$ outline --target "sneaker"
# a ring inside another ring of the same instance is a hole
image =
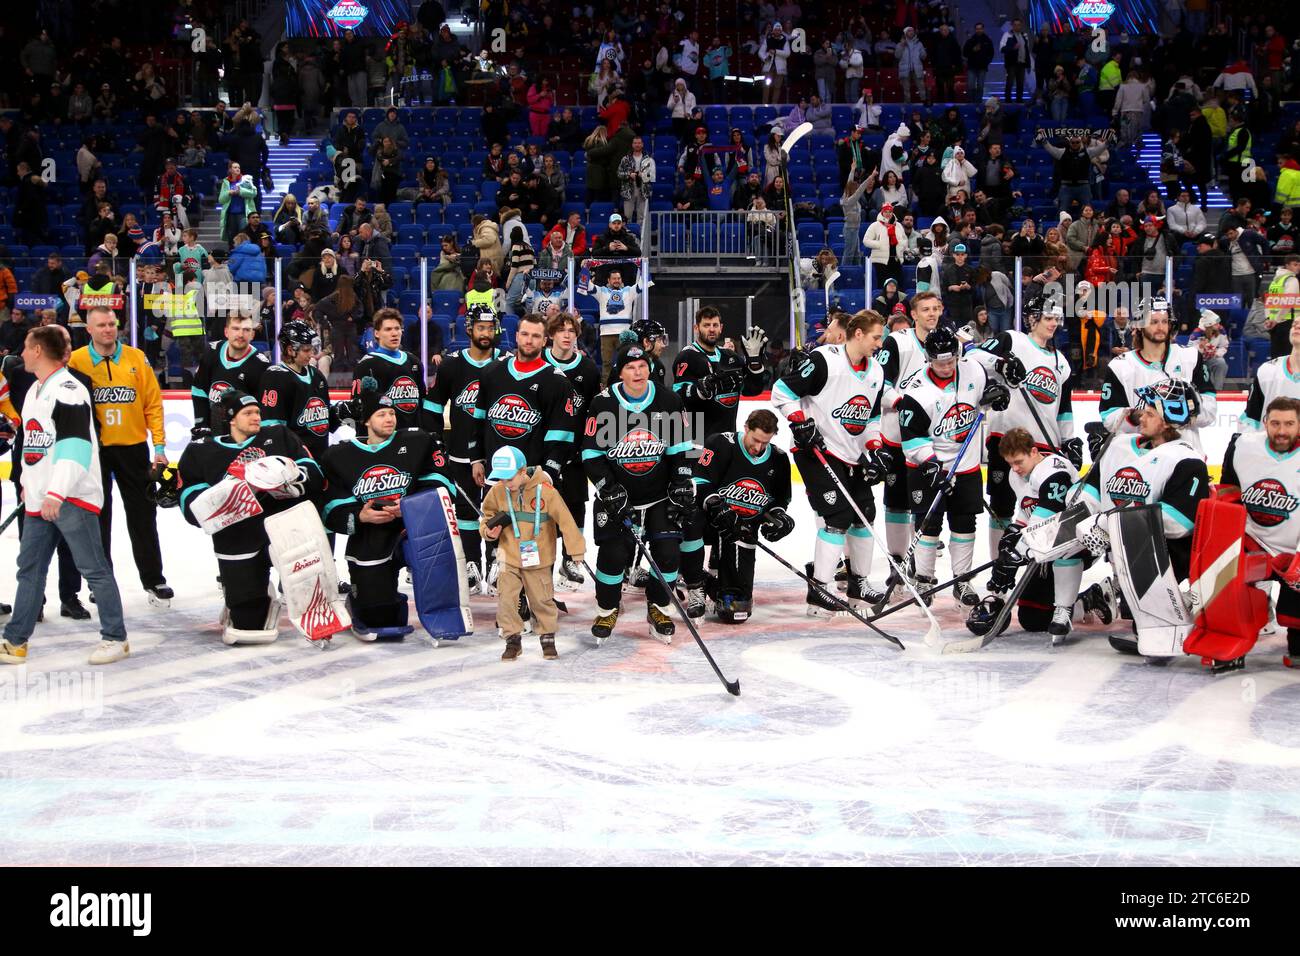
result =
[[[647,603],[647,620],[651,626],[651,635],[665,644],[669,644],[675,631],[675,626],[665,609],[651,603]]]
[[[956,583],[953,588],[953,594],[960,604],[967,607],[974,607],[980,603],[980,598],[974,588],[966,581]]]
[[[522,649],[522,639],[520,634],[514,634],[505,638],[506,644],[505,648],[501,656],[501,661],[514,661],[520,656]]]
[[[82,605],[79,599],[75,597],[67,601],[62,603],[60,609],[60,616],[70,618],[76,620],[91,620],[91,613]]]
[[[540,636],[540,642],[544,659],[549,660],[553,660],[557,659],[558,655],[555,645],[555,638],[554,634],[544,634]]]
[[[129,644],[125,641],[102,640],[91,654],[88,661],[92,665],[97,665],[113,663],[128,657],[130,652]]]
[[[1061,645],[1072,631],[1071,608],[1062,606],[1055,606],[1051,620],[1048,627],[1048,632],[1051,637],[1051,642],[1053,646]]]
[[[586,582],[581,565],[572,559],[566,557],[562,562],[556,582],[557,586],[564,590],[574,591],[579,589]]]
[[[858,610],[870,610],[881,605],[884,599],[884,592],[873,588],[866,577],[850,573],[848,581],[847,594],[848,603]]]
[[[466,561],[466,578],[467,588],[470,594],[477,594],[481,592],[483,582],[478,563],[473,561]]]
[[[1101,582],[1093,585],[1086,589],[1081,596],[1084,611],[1093,615],[1096,620],[1103,624],[1111,624],[1118,615],[1118,607],[1112,580],[1108,577]]]
[[[684,603],[688,617],[693,619],[701,617],[705,614],[706,610],[705,594],[703,586],[688,586],[683,592],[679,587],[677,597]]]
[[[597,640],[598,646],[610,636],[617,622],[619,614],[619,609],[607,610],[600,608],[591,628],[591,633]]]
[[[174,597],[174,590],[165,584],[160,584],[150,588],[146,588],[147,599],[150,605],[162,609],[170,608],[172,598]]]
[[[7,641],[0,641],[0,662],[10,664],[22,664],[26,662],[28,646],[26,642],[15,646]]]

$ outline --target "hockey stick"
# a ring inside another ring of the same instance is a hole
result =
[[[754,544],[776,560],[783,566],[816,590],[825,597],[839,606],[856,619],[901,649],[906,649],[899,639],[875,626],[872,620],[867,618],[862,615],[846,601],[830,591],[814,579],[797,569],[766,544],[756,539]]]
[[[1051,449],[1054,454],[1061,454],[1061,449],[1059,449],[1049,440],[1050,436],[1035,406],[1034,401],[1027,392],[1023,383],[1018,386],[1018,391],[1029,410],[1044,439],[1044,441]]]
[[[966,580],[991,568],[996,562],[990,561],[919,593],[921,598],[926,598],[943,591],[962,581]],[[868,623],[876,621],[895,612],[916,605],[917,597],[910,597],[907,599],[871,616]]]
[[[919,606],[930,622],[925,637],[925,644],[938,647],[941,628],[930,610],[920,598],[915,586],[909,576],[904,574],[886,547],[883,552],[894,574],[917,600]],[[839,491],[848,502],[871,537],[875,538],[871,525],[859,506],[830,465],[821,449],[815,446],[810,449],[824,468]]]
[[[957,470],[970,444],[982,425],[985,414],[982,410],[978,413],[948,472],[943,486],[936,494],[923,520],[917,524],[912,540],[905,555],[907,565],[911,567],[917,547],[927,525],[948,493]]]
[[[0,525],[0,533],[3,533],[8,527],[12,523],[16,520],[21,513],[23,507],[21,502],[5,519]]]
[[[644,557],[651,570],[664,589],[710,665],[728,692],[734,696],[740,696],[740,681],[728,681],[704,643],[694,623],[677,597],[674,588],[669,584],[641,538],[636,534],[630,519],[624,517],[624,526],[633,539],[639,555]]]

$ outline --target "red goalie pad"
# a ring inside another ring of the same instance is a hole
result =
[[[1253,584],[1268,579],[1272,571],[1272,558],[1246,534],[1246,509],[1237,502],[1207,497],[1198,506],[1194,531],[1189,579],[1193,604],[1197,611],[1193,627],[1183,644],[1184,652],[1215,661],[1230,661],[1249,653],[1268,619],[1267,595]]]

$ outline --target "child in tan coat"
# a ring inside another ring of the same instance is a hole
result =
[[[556,660],[555,635],[558,613],[553,590],[553,566],[556,560],[556,535],[562,533],[566,550],[574,561],[581,561],[585,554],[585,541],[558,491],[550,483],[541,467],[527,467],[521,450],[505,445],[492,456],[490,478],[496,481],[483,502],[480,529],[485,539],[498,541],[497,555],[500,567],[497,620],[507,643],[501,660],[512,661],[520,656],[523,624],[518,609],[521,588],[537,621],[544,659]]]

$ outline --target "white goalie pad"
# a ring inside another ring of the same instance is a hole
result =
[[[290,458],[283,456],[268,456],[246,463],[244,470],[244,478],[255,491],[264,491],[278,499],[289,499],[302,497],[305,482],[305,478],[299,465]]]
[[[1110,551],[1117,578],[1136,627],[1139,653],[1145,656],[1170,657],[1182,654],[1182,643],[1193,623],[1170,562],[1159,505],[1124,509],[1104,516],[1105,526],[1111,542]]]
[[[245,480],[228,475],[221,481],[195,496],[190,509],[205,533],[212,535],[243,520],[263,514],[263,508],[257,499],[255,490]]]
[[[222,640],[227,645],[254,645],[274,643],[278,636],[278,621],[282,605],[274,586],[268,586],[269,605],[263,629],[255,630],[235,628],[229,623],[229,610],[224,608],[221,618],[223,629]]]
[[[338,574],[326,532],[314,505],[309,502],[302,503],[265,519],[264,523],[269,543],[269,554],[279,576],[291,623],[310,640],[319,641],[350,627],[352,623],[344,601],[338,593]]]
[[[1056,515],[1029,524],[1021,531],[1021,540],[1028,554],[1037,561],[1047,561],[1071,555],[1080,550],[1079,534],[1080,524],[1090,517],[1089,509],[1082,503],[1074,503]]]

